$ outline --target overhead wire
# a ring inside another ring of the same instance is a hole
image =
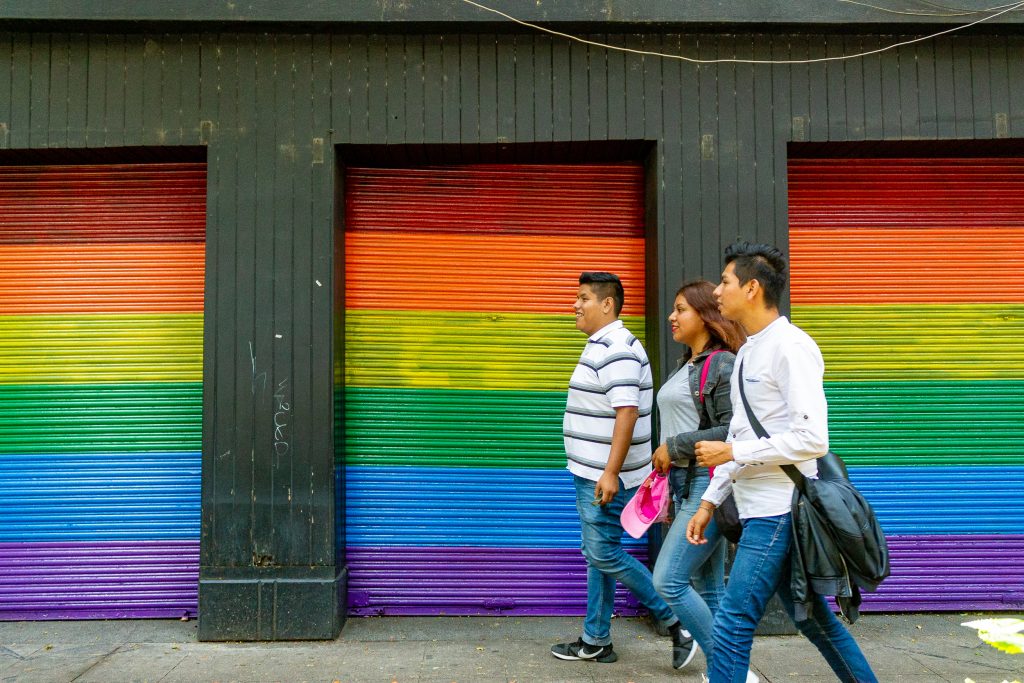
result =
[[[695,64],[716,64],[729,63],[734,64],[779,65],[807,64],[856,59],[884,52],[908,45],[926,41],[955,32],[964,30],[999,17],[1007,13],[1024,8],[1024,1],[1006,5],[999,11],[966,24],[870,50],[847,55],[839,55],[816,58],[768,60],[737,58],[726,58],[704,59],[608,44],[555,30],[533,23],[521,20],[506,13],[473,0],[462,0],[462,2],[502,17],[519,25],[572,41],[610,50],[655,57],[678,60]]]
[[[920,4],[929,6],[945,12],[913,10],[909,9],[900,10],[855,0],[837,0],[843,3],[866,7],[878,11],[907,16],[950,17],[975,15],[1000,10],[1011,6],[1015,3],[1008,3],[988,8],[979,9],[956,8],[922,0],[918,0]]]
[[[1012,5],[1015,3],[1011,2],[985,9],[972,9],[956,7],[952,7],[928,0],[917,0],[922,4],[936,8],[954,12],[960,12],[966,14],[972,14],[981,13],[998,10]]]

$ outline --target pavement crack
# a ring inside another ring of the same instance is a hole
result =
[[[183,652],[181,658],[158,680],[158,683],[161,681],[167,680],[170,675],[188,658],[188,655]]]
[[[922,660],[922,656],[927,657],[932,655],[924,655],[918,652],[909,651],[905,654],[912,660],[918,663],[923,668],[931,674],[938,675],[937,671]]]
[[[924,669],[938,676],[939,672],[934,667],[930,666],[927,660],[935,660],[949,662],[960,662],[964,658],[935,652],[922,652],[913,648],[890,646],[889,649],[899,652],[916,662]],[[1002,669],[983,661],[973,663],[980,668],[998,673],[1002,673]],[[969,651],[976,650],[982,648],[975,647],[973,648],[963,648]]]
[[[124,642],[113,649],[108,651],[102,655],[95,661],[93,662],[82,671],[77,674],[74,678],[70,679],[69,683],[73,683],[78,680],[100,664],[108,660],[113,655],[121,651],[125,644]]]

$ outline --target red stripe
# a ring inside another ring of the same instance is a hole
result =
[[[348,168],[345,175],[347,230],[377,230],[419,232],[487,232],[565,235],[586,234],[613,237],[642,237],[644,233],[643,168],[636,164],[613,165],[471,165],[409,169]]]
[[[205,163],[179,163],[175,164],[144,164],[57,166],[22,166],[0,167],[0,244],[79,242],[202,242],[205,238],[206,210],[205,206],[206,178]]]

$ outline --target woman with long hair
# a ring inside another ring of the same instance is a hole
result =
[[[653,571],[654,586],[692,636],[674,647],[673,666],[679,670],[691,662],[699,645],[710,662],[713,645],[712,632],[713,614],[723,593],[726,544],[712,519],[705,531],[706,545],[689,544],[686,537],[686,522],[695,513],[710,479],[709,469],[696,466],[694,447],[699,440],[725,441],[732,413],[730,382],[736,352],[746,339],[739,325],[722,317],[713,294],[715,285],[705,280],[696,280],[683,285],[677,292],[669,320],[673,340],[685,345],[684,355],[657,394],[662,443],[653,454],[653,466],[660,472],[669,472],[676,521],[672,524],[663,543]]]

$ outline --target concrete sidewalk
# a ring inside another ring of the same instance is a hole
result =
[[[197,643],[195,621],[0,622],[0,681],[62,683],[283,681],[438,683],[514,682],[519,683],[565,682],[698,681],[705,665],[701,654],[682,672],[671,670],[669,639],[657,637],[644,620],[616,619],[613,623],[614,645],[621,659],[615,664],[561,662],[547,652],[552,643],[577,637],[582,620],[565,618],[386,618],[349,618],[339,639],[329,642],[247,643]],[[979,683],[991,683],[1024,678],[1024,655],[1006,655],[982,643],[971,630],[958,625],[974,616],[961,614],[923,615],[865,615],[852,629],[882,682],[963,682],[968,676]],[[757,637],[751,663],[765,683],[796,682],[822,683],[836,680],[815,649],[800,636]]]

